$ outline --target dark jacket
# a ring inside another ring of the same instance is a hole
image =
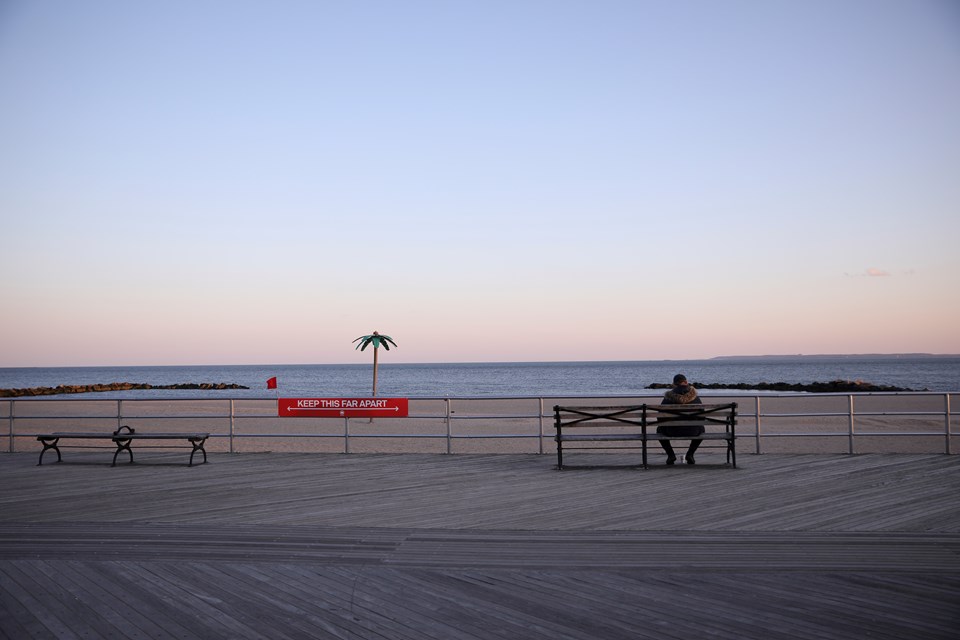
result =
[[[665,405],[676,404],[703,404],[695,388],[689,385],[679,385],[666,392],[661,404]],[[657,427],[657,432],[673,437],[694,436],[700,435],[704,433],[704,427],[701,425],[676,425],[662,424]],[[661,418],[659,422],[664,423],[669,422],[671,418]]]

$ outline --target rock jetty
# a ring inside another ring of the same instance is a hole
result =
[[[164,390],[170,389],[175,390],[215,390],[238,389],[250,389],[245,386],[236,384],[218,383],[188,383],[168,385],[154,385],[142,383],[118,382],[104,384],[78,385],[60,385],[56,387],[45,387],[0,389],[0,397],[44,396],[51,395],[136,390],[149,390],[153,389]]]
[[[828,382],[814,382],[805,384],[780,382],[772,383],[711,383],[691,382],[692,386],[698,389],[722,389],[756,391],[799,392],[824,393],[881,392],[902,392],[917,391],[912,389],[893,386],[875,385],[871,383],[862,381],[835,380]],[[654,383],[645,387],[651,389],[671,389],[673,385],[665,383]]]

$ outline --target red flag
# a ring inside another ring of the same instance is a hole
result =
[[[275,377],[271,377],[271,378],[267,380],[266,384],[268,389],[276,389],[277,387],[277,378]]]

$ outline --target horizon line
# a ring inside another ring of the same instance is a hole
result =
[[[722,355],[698,358],[625,359],[621,360],[489,360],[460,361],[378,362],[381,366],[396,365],[467,365],[526,364],[570,364],[656,362],[690,362],[724,360],[804,359],[823,358],[886,358],[893,359],[907,357],[930,358],[960,358],[960,354],[956,353],[905,352],[899,353],[874,353],[765,354],[761,355]],[[301,366],[369,366],[370,362],[289,362],[287,363],[205,364],[196,363],[180,364],[110,364],[36,365],[0,365],[0,369],[86,368],[141,368],[178,367],[278,367]]]

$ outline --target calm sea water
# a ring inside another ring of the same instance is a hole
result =
[[[875,359],[850,356],[815,360],[790,358],[737,361],[722,359],[673,361],[522,363],[395,364],[381,361],[378,378],[378,395],[409,397],[479,396],[621,395],[642,393],[650,383],[669,383],[675,373],[683,372],[690,380],[705,383],[747,383],[770,382],[805,383],[838,380],[861,380],[875,384],[935,391],[960,391],[960,357]],[[372,363],[344,365],[277,365],[39,368],[0,368],[0,388],[14,388],[123,382],[163,385],[187,383],[233,383],[250,387],[245,390],[202,391],[198,390],[150,390],[89,394],[97,397],[154,398],[225,397],[230,398],[273,397],[277,393],[266,389],[266,379],[277,376],[281,396],[369,396],[372,385]]]

